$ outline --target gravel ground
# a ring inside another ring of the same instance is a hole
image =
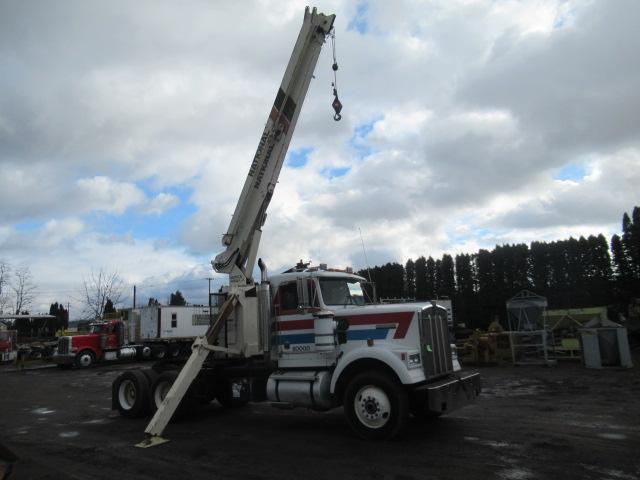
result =
[[[289,411],[276,410],[265,404],[251,404],[241,409],[225,410],[213,402],[194,418],[171,424],[164,433],[172,442],[148,450],[132,447],[142,439],[147,420],[126,420],[110,409],[110,383],[125,368],[142,368],[140,364],[98,366],[87,370],[36,369],[19,372],[4,370],[0,375],[0,441],[20,456],[11,479],[162,479],[166,478],[309,479],[363,478],[405,480],[412,479],[587,479],[640,480],[640,369],[596,371],[584,369],[576,364],[561,364],[556,367],[480,367],[485,389],[478,402],[431,423],[412,423],[401,438],[387,442],[363,442],[352,435],[340,410],[320,414],[300,409]]]

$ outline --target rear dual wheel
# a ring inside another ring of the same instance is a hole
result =
[[[179,375],[179,372],[174,370],[168,370],[157,375],[151,384],[149,402],[151,412],[155,413],[162,403]],[[173,418],[181,418],[194,411],[198,403],[198,399],[196,393],[196,385],[194,381],[181,400],[179,405],[174,414]]]
[[[114,382],[112,386],[112,396],[115,405],[121,415],[128,418],[137,418],[146,415],[149,411],[149,376],[142,371],[138,370],[130,370],[119,375]]]

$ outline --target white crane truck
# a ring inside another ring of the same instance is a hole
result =
[[[474,400],[481,390],[479,374],[461,372],[451,348],[446,310],[433,303],[409,303],[389,305],[365,304],[364,279],[348,270],[332,270],[323,265],[314,268],[302,263],[280,275],[268,275],[263,260],[257,260],[261,273],[260,283],[252,279],[263,223],[322,45],[331,33],[335,15],[325,15],[306,8],[302,27],[269,116],[228,230],[221,241],[226,249],[212,262],[215,271],[229,274],[227,298],[207,333],[194,342],[192,353],[180,371],[156,369],[124,372],[112,384],[113,407],[126,417],[133,417],[155,412],[145,431],[146,439],[137,446],[148,447],[168,441],[161,436],[174,413],[190,410],[198,402],[216,399],[224,405],[266,400],[276,407],[286,408],[301,407],[322,411],[343,406],[347,421],[357,434],[368,439],[391,438],[400,432],[411,414],[416,417],[438,416]]]

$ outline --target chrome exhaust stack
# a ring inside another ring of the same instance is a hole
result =
[[[259,327],[259,331],[260,347],[263,352],[268,352],[271,350],[270,333],[271,307],[271,296],[270,283],[268,280],[267,269],[265,264],[261,258],[257,261],[261,272],[261,283],[256,286],[258,299]]]

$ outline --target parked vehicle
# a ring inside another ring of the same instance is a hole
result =
[[[17,330],[0,330],[0,363],[8,362],[12,362],[16,360],[17,356]]]
[[[67,366],[88,367],[98,362],[132,359],[159,359],[190,355],[191,345],[195,338],[205,333],[209,325],[209,308],[190,306],[152,306],[141,308],[123,310],[121,318],[112,319],[90,323],[88,334],[59,337],[57,351],[53,358],[55,363],[62,367]]]
[[[320,411],[343,406],[348,423],[359,436],[369,439],[389,438],[399,434],[413,413],[414,418],[441,415],[472,401],[480,392],[480,376],[476,373],[462,373],[452,352],[446,309],[432,303],[368,304],[364,289],[365,279],[353,274],[350,269],[338,270],[322,265],[313,268],[302,262],[281,274],[270,276],[263,261],[258,259],[262,281],[256,282],[252,277],[266,213],[322,46],[331,31],[335,16],[320,14],[307,8],[303,24],[228,229],[222,240],[225,250],[212,261],[215,271],[230,275],[225,301],[216,320],[202,337],[195,340],[191,355],[180,371],[157,369],[122,373],[112,384],[113,407],[126,417],[135,417],[155,412],[146,429],[147,439],[138,446],[147,447],[165,442],[161,435],[173,415],[194,411],[197,404],[215,399],[224,405],[243,404],[250,400],[268,400],[274,407],[286,408],[303,407]],[[341,106],[334,89],[335,120],[339,120]]]

